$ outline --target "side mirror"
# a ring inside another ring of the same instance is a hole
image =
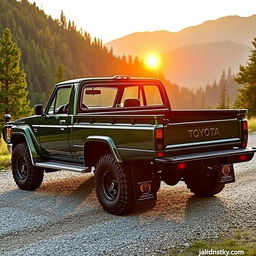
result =
[[[12,121],[11,120],[11,114],[6,114],[4,115],[5,121],[6,122]]]
[[[35,114],[36,115],[43,115],[43,105],[42,104],[38,104],[34,106]]]

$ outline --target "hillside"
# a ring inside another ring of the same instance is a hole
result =
[[[231,67],[232,72],[237,73],[240,64],[245,64],[250,53],[250,47],[234,43],[229,41],[218,42],[185,46],[165,54],[163,54],[163,65],[162,70],[166,77],[170,79],[174,82],[191,88],[205,85],[208,82],[212,82],[214,79],[219,78],[223,69],[227,70]]]
[[[63,70],[64,75],[61,79],[67,79],[76,77],[97,76],[111,76],[117,74],[126,74],[142,76],[151,76],[151,73],[144,69],[142,63],[136,58],[128,60],[114,56],[112,52],[102,45],[101,40],[96,38],[92,39],[87,32],[77,30],[74,22],[67,21],[63,13],[59,20],[54,20],[48,16],[34,4],[30,4],[27,0],[15,1],[17,0],[0,0],[0,35],[7,26],[12,30],[14,40],[22,51],[22,65],[27,75],[29,95],[32,106],[36,103],[45,103],[50,93],[57,78],[56,73],[59,68]]]

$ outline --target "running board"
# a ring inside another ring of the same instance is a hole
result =
[[[86,167],[82,165],[70,163],[65,163],[50,161],[46,161],[48,162],[40,162],[35,164],[35,166],[43,168],[47,168],[51,169],[62,170],[78,172],[83,173],[92,171],[90,167]]]

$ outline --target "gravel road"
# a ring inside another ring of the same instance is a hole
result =
[[[171,187],[163,184],[158,194],[158,200],[155,207],[146,211],[140,210],[128,216],[114,216],[107,213],[100,207],[95,194],[94,182],[92,174],[80,174],[65,172],[59,172],[46,174],[42,186],[34,192],[23,191],[18,189],[14,183],[10,171],[0,173],[0,255],[69,255],[159,255],[163,254],[171,248],[178,246],[188,246],[193,239],[216,238],[220,232],[229,232],[233,229],[240,228],[248,229],[256,226],[256,157],[251,162],[235,165],[236,177],[236,183],[226,185],[225,190],[213,198],[203,199],[192,195],[183,183]],[[250,145],[256,145],[256,135],[250,135]]]

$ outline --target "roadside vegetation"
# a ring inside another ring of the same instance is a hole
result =
[[[10,165],[11,157],[7,149],[6,144],[7,143],[4,143],[1,139],[0,142],[0,170],[2,170],[7,169]]]
[[[255,256],[256,248],[256,231],[242,231],[238,230],[233,236],[228,238],[227,235],[223,235],[217,240],[213,242],[211,241],[202,241],[200,240],[194,241],[190,247],[186,249],[172,250],[165,255],[168,256],[172,255],[181,256],[199,256],[201,251],[201,255],[212,255],[210,254],[203,254],[202,250],[214,250],[219,251],[217,250],[236,251],[244,251],[243,255],[250,256]]]
[[[251,117],[253,118],[248,119],[248,128],[249,132],[253,132],[256,131],[256,117]]]

